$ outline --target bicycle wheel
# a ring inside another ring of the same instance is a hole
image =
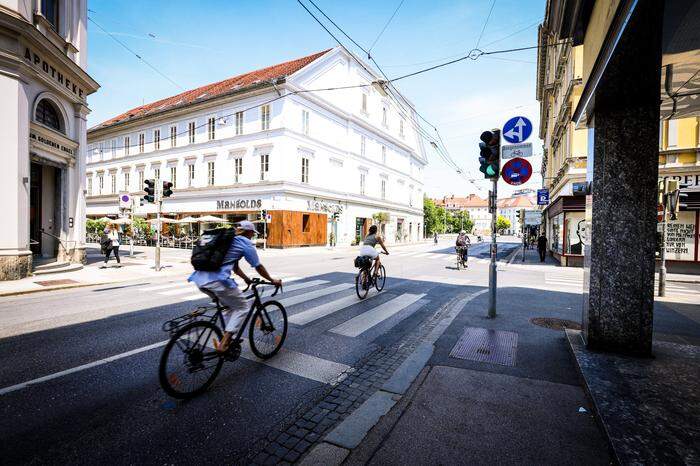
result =
[[[355,280],[356,282],[356,292],[359,298],[363,299],[367,296],[369,289],[369,285],[370,279],[369,274],[369,270],[363,267],[358,273]]]
[[[215,350],[213,346],[213,339],[216,338],[220,341],[222,337],[222,330],[213,323],[206,321],[199,321],[186,325],[175,334],[166,345],[160,360],[159,369],[159,380],[162,387],[167,394],[177,399],[187,399],[198,395],[206,390],[214,381],[221,369],[224,359]]]
[[[381,292],[385,285],[386,279],[386,273],[384,265],[380,265],[377,276],[376,275],[375,282],[375,287],[379,293],[380,292]]]
[[[258,357],[264,359],[268,359],[278,353],[282,346],[286,337],[288,324],[286,312],[285,308],[278,301],[268,301],[260,308],[256,310],[249,328],[249,339],[252,352]]]

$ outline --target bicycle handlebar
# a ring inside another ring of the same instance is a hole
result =
[[[275,292],[270,296],[273,297],[278,293],[278,292],[282,290],[282,286],[277,286],[273,284],[274,283],[267,281],[259,279],[261,278],[254,277],[248,284],[248,286],[242,291],[244,292],[248,291],[251,287],[255,290],[259,285],[270,285],[275,286]]]

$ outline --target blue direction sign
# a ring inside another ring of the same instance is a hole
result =
[[[537,190],[537,204],[540,205],[548,205],[549,203],[549,190],[547,189],[541,189]]]
[[[532,132],[532,123],[528,118],[520,116],[516,116],[507,121],[503,127],[502,133],[504,138],[508,142],[512,144],[521,143],[527,140],[530,136]]]

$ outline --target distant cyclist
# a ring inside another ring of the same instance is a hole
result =
[[[377,235],[377,225],[372,225],[369,229],[369,233],[365,238],[362,246],[360,250],[360,256],[368,256],[374,260],[374,275],[377,275],[380,265],[379,252],[374,248],[378,243],[387,255],[389,254],[381,236]]]
[[[470,240],[468,236],[464,230],[461,230],[456,240],[456,248],[458,253],[461,253],[462,258],[465,264],[465,266],[468,259],[468,248],[470,245]]]

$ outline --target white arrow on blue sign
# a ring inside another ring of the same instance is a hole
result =
[[[516,116],[507,121],[503,127],[502,133],[504,138],[508,142],[512,144],[521,143],[527,140],[530,136],[532,132],[532,123],[528,118],[520,116]]]

